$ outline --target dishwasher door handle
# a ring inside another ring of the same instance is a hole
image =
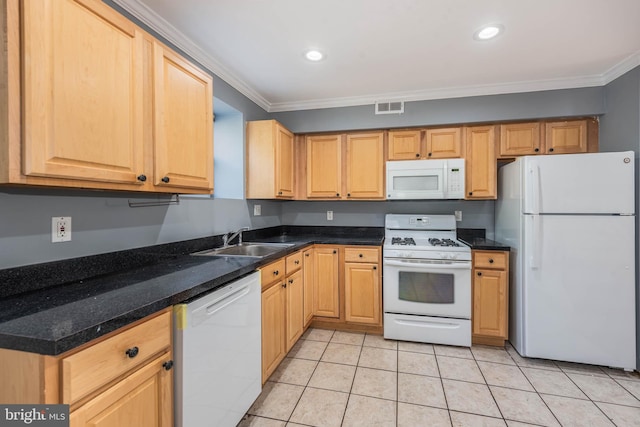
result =
[[[250,290],[248,285],[246,285],[222,297],[216,301],[206,307],[206,315],[210,316],[223,309],[230,304],[234,302],[248,294]]]

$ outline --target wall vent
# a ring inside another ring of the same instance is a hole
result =
[[[396,101],[392,102],[375,102],[375,115],[382,114],[400,114],[404,113],[404,101]]]

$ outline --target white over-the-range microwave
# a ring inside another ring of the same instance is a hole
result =
[[[462,199],[465,195],[465,159],[435,159],[428,160],[386,161],[386,179],[387,199],[392,200]]]

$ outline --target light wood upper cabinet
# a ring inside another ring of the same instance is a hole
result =
[[[526,123],[504,124],[500,126],[500,138],[499,157],[509,157],[525,155],[534,155],[543,152],[540,133],[541,128],[539,122],[534,122],[530,123]]]
[[[495,126],[478,126],[465,128],[466,162],[466,199],[496,199],[497,195],[497,179],[496,142],[496,131]]]
[[[508,337],[508,289],[509,253],[497,251],[473,251],[473,269],[472,273],[473,299],[472,325],[473,343],[492,344],[503,346],[505,341]]]
[[[346,197],[350,199],[380,199],[384,198],[384,144],[383,135],[380,131],[375,133],[351,134],[347,134],[346,139]]]
[[[588,151],[587,142],[587,120],[580,120],[578,121],[571,121],[549,122],[545,122],[545,154],[551,154],[580,153],[585,153]]]
[[[306,137],[306,166],[307,172],[306,177],[307,191],[306,196],[309,198],[315,198],[336,199],[341,197],[342,179],[342,135],[314,135]]]
[[[32,1],[22,2],[23,24],[23,121],[24,148],[23,171],[26,176],[51,177],[143,185],[135,177],[144,173],[143,154],[143,34],[138,28],[112,9],[98,1],[81,2],[69,0],[50,2]]]
[[[404,130],[402,131],[389,131],[388,136],[388,160],[413,160],[421,158],[421,130]]]
[[[159,43],[154,41],[154,101],[155,149],[154,156],[155,162],[154,185],[164,186],[213,190],[213,162],[208,160],[213,160],[213,91],[212,77],[194,66],[183,58]]]
[[[425,134],[426,158],[430,159],[451,158],[458,158],[462,157],[462,129],[458,127],[454,128],[442,128],[426,129]]]
[[[276,120],[248,121],[247,126],[246,166],[247,181],[246,194],[247,199],[266,199],[277,198],[290,199],[295,196],[294,163],[294,135]]]
[[[331,317],[337,318],[340,317],[339,302],[339,260],[337,247],[316,246],[314,250],[314,302],[314,316]]]
[[[99,0],[20,1],[4,0],[0,4],[6,32],[0,69],[0,183],[10,184],[156,192],[210,193],[213,187],[212,78],[175,53],[111,8]]]

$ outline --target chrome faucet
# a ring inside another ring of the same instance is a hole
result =
[[[232,241],[235,237],[239,236],[238,244],[242,244],[242,232],[244,231],[248,231],[250,227],[243,227],[241,228],[235,232],[230,232],[223,235],[223,247],[227,247],[230,241]]]

